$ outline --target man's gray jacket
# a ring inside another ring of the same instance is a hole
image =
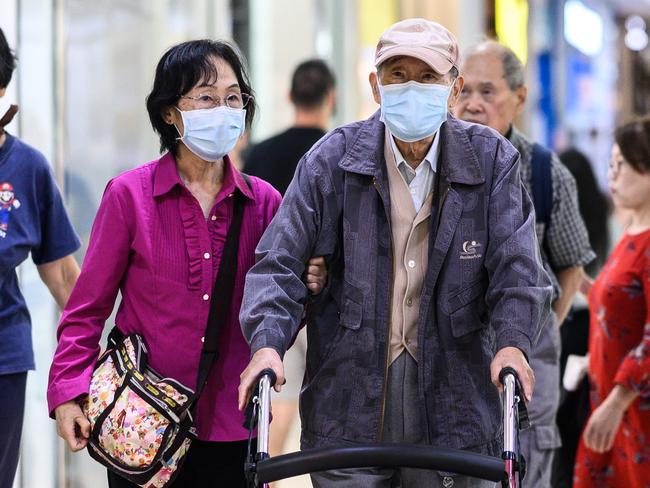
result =
[[[307,309],[308,363],[301,394],[302,448],[381,441],[387,377],[393,259],[391,242],[389,185],[384,157],[384,126],[376,112],[370,119],[338,128],[319,141],[301,161],[278,212],[257,246],[257,262],[247,275],[244,300],[240,316],[242,328],[253,352],[268,346],[283,354],[298,330],[308,293],[301,277],[310,256],[327,256],[329,285]],[[463,123],[450,116],[439,132],[441,149],[429,234],[429,263],[422,291],[418,331],[418,368],[423,427],[433,445],[497,454],[501,424],[500,395],[490,379],[490,364],[496,350],[513,345],[528,355],[542,323],[549,319],[552,287],[540,261],[532,203],[520,181],[517,150],[505,139],[485,126]]]

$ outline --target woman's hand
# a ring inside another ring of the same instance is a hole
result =
[[[62,404],[55,408],[55,414],[58,435],[66,441],[71,451],[74,452],[80,451],[86,447],[90,434],[90,423],[83,413],[80,407],[76,401],[72,400]]]
[[[590,417],[584,432],[583,437],[586,447],[598,453],[604,453],[610,450],[613,444],[614,439],[619,428],[624,412],[608,403],[605,402],[596,408]]]
[[[587,423],[583,436],[586,447],[598,453],[603,453],[607,452],[611,449],[624,414],[629,405],[632,403],[638,394],[633,391],[619,385],[617,385],[608,396],[603,403],[594,410]]]
[[[303,276],[303,280],[312,295],[317,295],[322,291],[327,281],[327,269],[324,257],[316,257],[309,260]]]

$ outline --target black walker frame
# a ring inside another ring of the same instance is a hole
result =
[[[466,451],[421,445],[387,444],[362,444],[351,447],[319,448],[300,451],[271,458],[268,453],[271,387],[276,383],[276,374],[270,369],[263,370],[258,377],[256,392],[248,403],[246,426],[250,431],[248,457],[244,468],[249,488],[265,488],[267,483],[305,474],[334,469],[369,467],[407,467],[452,472],[463,475],[501,483],[502,488],[521,488],[525,472],[525,461],[519,451],[518,431],[529,427],[528,416],[517,374],[512,368],[504,368],[500,373],[499,378],[504,387],[503,396],[503,453],[501,458]],[[253,452],[252,444],[253,432],[258,426],[257,451]]]

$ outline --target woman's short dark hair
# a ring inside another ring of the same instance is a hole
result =
[[[7,87],[12,77],[13,72],[16,66],[16,58],[13,52],[10,48],[3,32],[0,28],[0,89],[3,89]]]
[[[569,149],[559,154],[560,159],[574,177],[576,184],[579,210],[588,232],[589,241],[597,257],[584,267],[590,276],[596,276],[605,262],[610,249],[610,243],[607,217],[610,213],[610,206],[608,200],[599,187],[590,162],[584,153],[576,149]]]
[[[178,133],[174,125],[168,124],[163,118],[162,113],[165,108],[176,105],[181,95],[186,94],[201,81],[210,84],[215,83],[218,78],[218,74],[213,62],[214,58],[221,58],[231,66],[235,74],[242,93],[254,95],[245,67],[244,58],[236,46],[224,41],[204,39],[185,42],[172,47],[162,56],[157,66],[152,90],[146,99],[146,105],[150,120],[154,129],[160,136],[161,152],[168,151],[176,153]],[[256,109],[255,99],[251,98],[246,107],[246,126],[250,128]]]
[[[620,126],[615,130],[615,139],[625,160],[637,171],[641,173],[650,173],[650,114]]]

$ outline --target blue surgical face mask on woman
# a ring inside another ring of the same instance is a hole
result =
[[[381,97],[381,117],[383,121],[395,137],[405,142],[414,142],[431,136],[437,132],[442,124],[447,118],[448,99],[451,92],[451,86],[436,84],[420,83],[413,80],[402,84],[378,85]]]
[[[233,149],[239,137],[243,134],[245,127],[246,110],[221,106],[212,108],[184,111],[177,108],[183,119],[184,132],[179,139],[195,154],[203,160],[213,162],[219,160]]]

